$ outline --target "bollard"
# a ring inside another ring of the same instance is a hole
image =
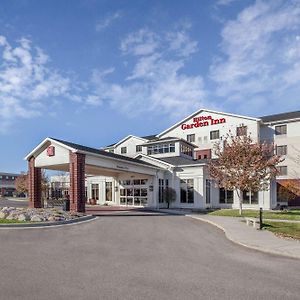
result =
[[[259,220],[260,224],[259,229],[262,230],[263,226],[263,218],[262,213],[263,215],[263,210],[264,209],[260,208],[259,215]]]

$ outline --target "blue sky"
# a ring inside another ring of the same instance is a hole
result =
[[[254,116],[258,116],[300,109],[300,1],[267,1],[226,0],[206,1],[191,0],[181,1],[163,0],[152,1],[48,0],[1,0],[0,9],[0,171],[17,172],[28,168],[22,158],[48,135],[95,147],[101,147],[116,141],[129,134],[146,135],[158,133],[199,108],[207,108]]]

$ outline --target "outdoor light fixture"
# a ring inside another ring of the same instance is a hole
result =
[[[118,192],[118,186],[115,186],[114,188],[115,192]]]

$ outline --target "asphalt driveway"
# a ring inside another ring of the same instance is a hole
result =
[[[0,207],[28,207],[28,201],[24,200],[21,199],[23,198],[0,198]]]
[[[0,229],[0,299],[7,299],[157,299],[300,299],[300,261],[261,253],[243,248],[228,241],[222,232],[212,226],[184,216],[171,216],[144,212],[128,213],[124,212],[113,215],[100,216],[97,220],[83,224],[56,228],[34,229]]]

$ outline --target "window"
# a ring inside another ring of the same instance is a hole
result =
[[[243,126],[245,125],[241,126],[240,126],[236,128],[236,135],[239,136],[246,136],[247,134],[247,126]]]
[[[195,134],[191,134],[187,135],[187,141],[190,142],[195,142]]]
[[[246,204],[258,204],[258,192],[247,191],[243,191],[243,203]]]
[[[106,199],[104,200],[108,201],[112,201],[112,182],[105,182],[105,185]]]
[[[169,180],[167,179],[163,180],[165,179],[159,179],[158,182],[158,201],[159,203],[163,203],[164,201],[164,193],[165,187],[166,189],[169,185]]]
[[[211,199],[211,181],[208,179],[206,179],[206,190],[205,188],[206,194],[206,204],[210,204],[211,200],[210,197]]]
[[[126,154],[127,152],[127,147],[121,147],[121,154]]]
[[[147,179],[142,179],[140,180],[141,184],[142,185],[148,184],[147,183],[148,180]]]
[[[277,167],[278,173],[279,176],[283,176],[287,175],[287,166],[279,166]]]
[[[110,153],[114,153],[114,149],[109,149],[108,152]]]
[[[210,140],[219,139],[219,130],[214,130],[216,131],[211,131],[210,134]]]
[[[137,145],[136,148],[136,152],[142,152],[142,146],[141,145]]]
[[[99,185],[97,184],[92,184],[91,186],[92,194],[92,198],[96,200],[99,200]]]
[[[280,146],[276,146],[276,154],[279,155],[286,155],[287,153],[287,145],[282,145]]]
[[[180,181],[181,185],[180,202],[183,203],[194,203],[194,180],[192,179],[184,179]]]
[[[147,149],[147,154],[150,155],[155,154],[159,154],[166,153],[175,152],[175,144],[173,143],[169,143],[171,144],[161,144],[152,146],[148,146]]]
[[[287,125],[277,125],[279,126],[275,126],[275,135],[286,135],[287,133]]]
[[[119,184],[124,186],[125,185],[131,185],[131,180],[121,180],[120,179]]]
[[[232,204],[233,202],[233,191],[231,190],[225,190],[224,188],[220,188],[219,191],[219,203],[228,204]]]
[[[180,152],[184,154],[189,156],[193,156],[193,148],[189,146],[186,144],[181,143],[180,146]]]
[[[175,152],[175,144],[173,143],[169,145],[170,147],[170,152]]]

